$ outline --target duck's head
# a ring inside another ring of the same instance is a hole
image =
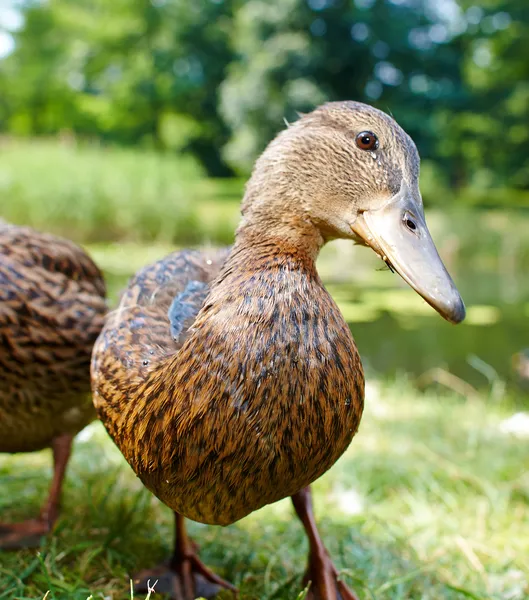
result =
[[[345,238],[370,247],[438,312],[449,321],[457,323],[465,318],[465,307],[459,293],[439,256],[426,224],[419,186],[419,156],[413,141],[390,116],[369,106],[354,102],[336,102],[324,105],[304,116],[277,136],[258,160],[248,187],[243,206],[244,221],[252,217],[258,220],[267,214],[269,223],[288,230],[289,220],[296,219],[314,227],[324,241],[334,238]]]

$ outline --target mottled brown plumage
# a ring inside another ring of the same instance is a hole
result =
[[[363,380],[359,359],[348,328],[330,296],[325,291],[313,266],[304,256],[256,244],[252,246],[252,261],[245,250],[236,245],[177,355],[166,317],[173,294],[157,289],[156,276],[149,277],[149,269],[133,281],[118,310],[110,318],[95,356],[96,369],[104,373],[104,383],[96,388],[96,406],[116,443],[128,438],[132,443],[120,447],[146,486],[175,511],[201,522],[226,525],[267,504],[294,493],[322,475],[345,450],[356,430],[362,410]],[[207,264],[207,254],[178,253],[153,267],[159,273],[175,269],[178,280],[205,278],[214,274]],[[111,389],[111,403],[100,404],[101,395],[105,397]],[[168,395],[165,403],[157,404],[164,389]]]
[[[125,457],[148,488],[177,513],[177,547],[168,568],[165,588],[175,599],[191,599],[206,578],[213,582],[195,555],[183,529],[182,516],[206,523],[226,525],[269,503],[290,495],[309,537],[311,551],[307,576],[313,583],[309,598],[353,600],[354,595],[340,582],[315,528],[308,486],[330,468],[348,446],[358,427],[363,408],[364,380],[360,360],[348,326],[318,277],[314,261],[323,243],[337,236],[365,242],[382,255],[384,240],[377,244],[367,235],[365,239],[354,229],[368,211],[386,207],[404,188],[417,204],[417,223],[422,226],[422,206],[418,189],[418,155],[411,139],[386,115],[359,103],[332,103],[314,111],[280,134],[258,160],[243,201],[243,216],[232,251],[175,253],[139,273],[132,281],[118,308],[110,317],[94,349],[92,371],[94,399],[98,414]],[[379,142],[376,155],[360,150],[354,138],[364,130],[376,131]],[[160,569],[142,574],[141,579],[161,577]],[[402,226],[400,207],[395,227]],[[424,295],[433,305],[441,300]],[[392,260],[389,252],[382,258]]]
[[[29,452],[53,446],[56,462],[56,480],[41,519],[18,525],[0,525],[0,547],[14,547],[34,542],[52,526],[57,510],[58,495],[72,437],[95,417],[90,394],[89,364],[92,347],[102,327],[106,311],[104,282],[100,271],[83,251],[71,242],[27,228],[0,223],[0,452]]]

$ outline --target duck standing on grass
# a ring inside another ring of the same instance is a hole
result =
[[[176,541],[173,555],[167,564],[137,574],[137,590],[145,590],[148,582],[158,580],[157,592],[168,592],[174,600],[190,600],[200,595],[211,597],[223,586],[233,589],[203,565],[186,533],[184,517],[208,524],[227,525],[272,502],[290,496],[308,537],[310,550],[305,582],[311,582],[308,598],[323,600],[351,600],[356,597],[341,581],[315,526],[309,485],[329,469],[349,445],[358,427],[363,409],[364,378],[359,356],[348,326],[318,276],[314,262],[323,244],[336,237],[369,246],[447,320],[457,323],[465,317],[463,301],[441,261],[426,226],[418,184],[419,156],[411,139],[388,115],[355,101],[324,104],[279,134],[257,161],[243,200],[242,217],[232,249],[215,252],[176,252],[134,276],[118,308],[110,316],[94,348],[92,370],[94,400],[99,417],[142,482],[176,514]]]
[[[61,489],[74,435],[96,417],[90,397],[90,358],[93,344],[102,328],[106,312],[105,285],[100,271],[86,254],[71,242],[24,227],[13,226],[0,221],[0,452],[29,452],[51,447],[53,452],[54,471],[51,489],[38,518],[15,524],[0,523],[0,549],[11,549],[37,545],[42,537],[51,530],[58,515]]]

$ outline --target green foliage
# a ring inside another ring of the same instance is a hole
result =
[[[227,162],[247,173],[267,140],[271,139],[284,125],[283,118],[296,118],[291,109],[308,110],[326,100],[326,96],[311,76],[313,62],[317,55],[309,33],[302,25],[303,12],[309,10],[303,0],[254,0],[242,4],[235,17],[233,40],[239,60],[232,65],[227,80],[223,83],[221,97],[221,112],[233,131],[233,136],[223,150]]]
[[[350,99],[368,101],[393,114],[416,141],[424,158],[435,162],[447,187],[480,190],[510,187],[529,190],[529,63],[526,59],[529,7],[525,0],[448,0],[444,2],[387,0],[198,0],[189,3],[178,0],[57,0],[41,3],[27,0],[17,3],[24,16],[22,28],[14,32],[15,50],[0,61],[0,130],[18,135],[53,134],[66,130],[77,136],[193,153],[211,175],[228,175],[230,170],[247,174],[257,154],[283,125],[283,118],[290,120],[325,100]]]
[[[16,51],[0,63],[0,68],[7,82],[4,103],[6,130],[15,133],[50,133],[67,129],[79,135],[98,137],[127,144],[136,143],[158,147],[175,147],[164,131],[164,122],[173,115],[186,117],[188,138],[178,144],[192,149],[212,172],[225,173],[212,144],[226,139],[227,132],[216,112],[216,92],[231,56],[228,43],[229,2],[217,3],[206,0],[190,3],[173,0],[155,3],[148,0],[107,2],[103,0],[57,0],[49,3],[23,4],[25,21],[22,30],[15,33]]]
[[[529,7],[524,0],[490,0],[482,5],[485,10],[479,27],[469,43],[469,51],[465,59],[465,81],[475,92],[472,105],[462,116],[462,121],[454,123],[463,141],[469,138],[475,143],[468,149],[469,167],[477,177],[483,177],[485,185],[508,181],[510,186],[529,189],[529,129],[526,125],[529,121],[529,64],[527,60],[527,36],[529,32]]]

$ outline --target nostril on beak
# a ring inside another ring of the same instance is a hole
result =
[[[403,217],[403,222],[406,227],[410,232],[414,233],[418,230],[418,226],[416,220],[412,217],[410,213],[406,212]]]

